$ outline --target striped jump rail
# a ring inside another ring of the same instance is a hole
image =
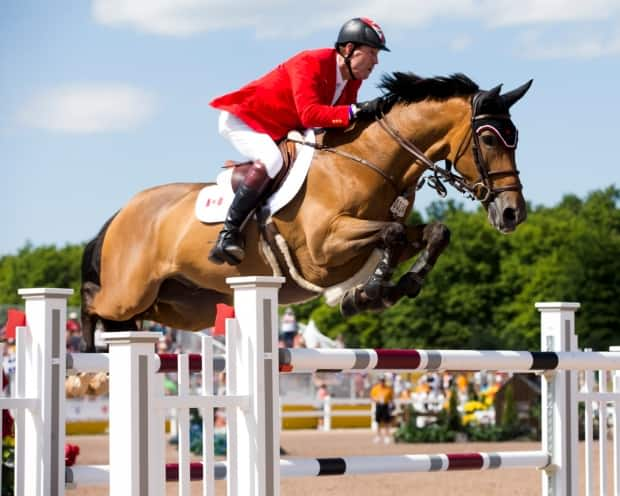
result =
[[[419,350],[397,349],[329,349],[281,348],[279,352],[279,370],[283,373],[366,371],[370,370],[393,371],[426,371],[449,370],[469,371],[490,370],[507,370],[515,372],[524,372],[556,370],[620,370],[620,352],[548,352],[477,350]],[[108,371],[109,367],[107,354],[103,353],[98,354],[68,353],[67,358],[67,372],[93,372]],[[155,354],[159,364],[157,373],[176,373],[178,369],[178,355],[173,353]],[[195,373],[202,371],[202,356],[197,353],[188,353],[190,372]],[[213,360],[215,373],[225,370],[226,356],[216,355]]]
[[[286,458],[280,460],[280,474],[285,478],[323,476],[362,475],[397,473],[419,473],[445,471],[486,470],[513,468],[530,468],[543,469],[550,463],[550,456],[542,451],[518,451],[516,452],[482,452],[435,454],[423,454],[380,456],[361,456],[318,458]],[[73,488],[83,485],[106,485],[109,477],[108,466],[82,466],[66,467],[66,485]],[[165,468],[166,482],[179,482],[180,467],[178,463],[166,463]],[[203,462],[191,462],[188,467],[191,481],[203,481]],[[216,462],[214,466],[214,480],[225,480],[227,475],[226,462]]]
[[[103,372],[109,372],[109,357],[107,353],[67,353],[66,358],[66,369],[68,374],[82,372],[90,373]],[[178,370],[178,354],[174,353],[160,353],[155,354],[158,373],[176,373]],[[199,353],[189,353],[189,370],[193,373],[201,372],[202,368],[202,355]],[[213,367],[214,372],[219,372],[224,371],[226,361],[224,355],[215,355],[213,358]]]
[[[446,370],[459,371],[504,370],[516,372],[559,370],[615,370],[620,369],[620,352],[554,352],[454,350],[363,349],[315,349],[295,348],[279,350],[279,367],[281,372],[331,372],[376,370],[403,371],[427,371]]]

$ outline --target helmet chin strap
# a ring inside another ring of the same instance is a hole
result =
[[[353,48],[349,54],[345,56],[344,57],[345,64],[348,70],[351,80],[355,80],[357,79],[354,75],[351,66],[351,58],[356,49],[360,46],[356,44],[354,44]]]

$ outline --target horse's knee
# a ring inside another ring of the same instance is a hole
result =
[[[434,222],[427,225],[424,230],[424,238],[427,243],[427,246],[432,246],[437,248],[441,250],[445,249],[448,245],[450,241],[450,231],[446,225],[442,223],[438,222]]]
[[[406,244],[407,240],[407,236],[406,227],[402,223],[392,222],[382,229],[380,236],[382,242],[385,247],[389,247],[402,246]]]

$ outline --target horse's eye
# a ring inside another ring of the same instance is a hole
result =
[[[489,147],[493,147],[497,146],[498,142],[497,138],[495,135],[491,134],[486,134],[481,136],[481,140],[485,145]]]

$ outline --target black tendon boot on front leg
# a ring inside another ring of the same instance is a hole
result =
[[[240,264],[245,255],[245,241],[241,229],[245,222],[254,212],[270,180],[265,168],[261,162],[255,161],[247,173],[242,183],[237,190],[230,207],[222,229],[213,248],[208,257],[211,262],[217,264],[227,263],[233,265]]]

